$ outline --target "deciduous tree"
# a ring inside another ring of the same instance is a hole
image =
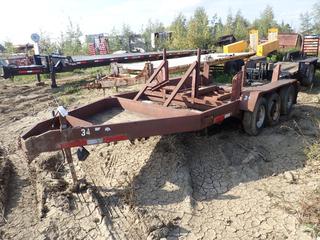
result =
[[[212,34],[210,30],[208,16],[204,9],[205,8],[197,8],[194,13],[194,15],[190,20],[188,24],[187,35],[188,47],[191,48],[200,48],[205,49],[209,48],[213,40],[213,38]]]

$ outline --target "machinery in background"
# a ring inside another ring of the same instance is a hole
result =
[[[155,32],[151,33],[151,46],[153,49],[157,49],[161,48],[161,46],[164,42],[169,41],[171,40],[173,32],[171,31],[165,31],[163,32]]]
[[[108,38],[103,34],[93,34],[91,35],[86,35],[86,39],[88,46],[88,54],[91,55],[105,55],[110,53],[110,50]]]

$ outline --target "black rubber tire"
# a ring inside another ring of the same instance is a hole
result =
[[[310,86],[314,83],[315,75],[315,65],[313,64],[309,64],[308,66],[307,64],[306,72],[305,74],[300,81],[301,83],[301,85],[306,86]]]
[[[291,85],[290,86],[282,88],[280,91],[281,107],[281,114],[285,115],[289,115],[292,109],[294,102],[295,102],[296,94],[295,88]]]
[[[265,98],[264,97],[260,97],[257,101],[253,112],[245,111],[243,117],[242,121],[243,127],[246,133],[248,133],[250,135],[255,136],[259,134],[264,126],[265,125],[267,108],[267,102]],[[260,111],[263,106],[264,110],[264,118],[262,119],[261,117],[260,121],[259,125],[257,119],[259,116],[257,115],[260,115]]]
[[[276,93],[272,93],[268,98],[267,103],[267,112],[266,119],[267,125],[272,126],[276,125],[279,123],[281,111],[281,100],[279,94],[275,92]]]

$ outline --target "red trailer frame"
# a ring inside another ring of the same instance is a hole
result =
[[[139,92],[133,92],[106,98],[79,108],[68,113],[64,108],[59,107],[56,117],[40,123],[21,136],[21,143],[30,161],[41,153],[60,150],[64,151],[71,169],[72,176],[76,184],[77,178],[73,167],[70,147],[82,147],[86,145],[114,142],[125,140],[133,140],[139,138],[200,130],[215,124],[221,123],[225,119],[232,116],[241,118],[244,112],[255,112],[257,103],[260,98],[272,93],[281,91],[289,86],[294,86],[296,99],[299,84],[296,79],[279,80],[280,66],[274,73],[272,81],[263,85],[252,87],[245,87],[246,67],[233,78],[231,87],[223,87],[209,83],[209,66],[205,64],[203,73],[200,72],[200,50],[198,50],[198,60],[193,63],[182,77],[169,79],[168,64],[165,50],[162,63]],[[146,119],[114,123],[108,123],[91,120],[95,116],[113,108],[117,108],[146,116]]]

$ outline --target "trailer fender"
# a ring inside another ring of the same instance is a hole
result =
[[[263,93],[260,91],[244,91],[241,97],[240,106],[239,105],[240,110],[244,111],[248,111],[253,112],[257,101],[260,96]]]
[[[295,96],[294,103],[296,103],[297,95],[299,91],[300,87],[300,86],[299,82],[295,80],[294,82],[283,82],[286,81],[287,80],[283,80],[279,81],[275,82],[278,83],[277,86],[270,87],[266,89],[252,90],[247,90],[243,91],[243,92],[240,99],[239,109],[243,111],[248,111],[253,112],[257,102],[259,98],[260,97],[267,94],[274,92],[279,92],[282,88],[287,87],[291,85],[294,87],[295,91]],[[291,81],[293,80],[288,80],[287,81]]]

